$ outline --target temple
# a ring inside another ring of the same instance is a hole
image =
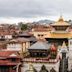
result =
[[[31,32],[37,39],[37,40],[38,41],[33,44],[28,48],[27,49],[28,54],[26,56],[24,55],[22,66],[22,72],[68,72],[68,71],[70,72],[72,69],[72,59],[71,55],[72,51],[72,37],[71,24],[67,23],[69,22],[64,21],[63,17],[61,15],[57,22],[51,24],[46,27],[41,27],[33,28]]]
[[[61,15],[57,22],[53,23],[47,26],[49,27],[45,28],[36,28],[32,29],[32,34],[35,34],[33,35],[37,37],[35,38],[44,38],[51,43],[53,42],[57,44],[58,45],[62,45],[62,42],[65,41],[67,46],[68,44],[68,38],[71,38],[72,36],[71,28],[71,24],[67,23],[69,22],[64,21],[63,17]]]
[[[30,48],[28,48],[29,55],[26,56],[26,57],[24,57],[24,59],[23,59],[23,66],[25,66],[25,67],[22,67],[22,71],[26,72],[27,71],[27,72],[43,72],[43,71],[49,72],[49,71],[51,72],[52,70],[54,70],[54,72],[59,72],[59,61],[60,61],[60,57],[59,54],[57,53],[57,48],[56,48],[56,45],[54,43],[53,44],[51,44],[44,40],[38,40],[37,42],[30,47]],[[30,71],[30,70],[33,70],[33,71]],[[32,66],[30,67],[30,66]],[[30,68],[31,68],[31,69]],[[35,70],[35,71],[34,70]]]
[[[72,28],[71,24],[69,24],[66,20],[65,22],[62,16],[60,16],[60,17],[56,22],[49,24],[46,26],[38,25],[40,26],[34,27],[33,26],[32,30],[25,32],[19,33],[16,37],[12,38],[14,39],[6,40],[6,50],[5,48],[0,50],[0,72],[72,72]],[[1,43],[3,42],[2,40]]]

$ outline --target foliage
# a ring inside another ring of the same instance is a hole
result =
[[[21,30],[27,30],[28,27],[27,24],[22,24],[21,26]]]

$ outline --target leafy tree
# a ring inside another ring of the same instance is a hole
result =
[[[22,30],[27,30],[28,28],[27,24],[22,24],[21,29]]]

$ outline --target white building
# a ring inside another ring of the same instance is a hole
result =
[[[24,53],[27,49],[28,48],[30,47],[30,41],[26,39],[22,38],[16,38],[18,39],[13,39],[8,42],[7,46],[7,50],[12,51],[22,51],[22,49]]]

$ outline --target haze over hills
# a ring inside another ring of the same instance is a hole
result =
[[[54,23],[54,21],[46,19],[44,20],[39,20],[38,23],[47,24]]]
[[[42,19],[33,18],[29,19],[30,18],[20,18],[8,17],[3,17],[5,18],[1,17],[0,20],[0,24],[6,23],[11,24],[17,23],[16,24],[20,22],[29,23],[27,22],[31,23],[36,22],[37,24],[37,22],[41,24],[41,23],[44,24],[53,23],[54,21],[48,19],[44,19],[40,18]]]
[[[39,19],[41,18],[36,19],[38,18],[30,18],[32,19],[28,18],[20,18],[8,17],[0,17],[0,24],[18,24],[20,22],[27,23],[31,23],[38,24],[36,23],[41,24],[48,24],[56,22],[55,21],[47,18],[43,19],[44,18]],[[71,24],[72,24],[72,20],[67,21]]]

